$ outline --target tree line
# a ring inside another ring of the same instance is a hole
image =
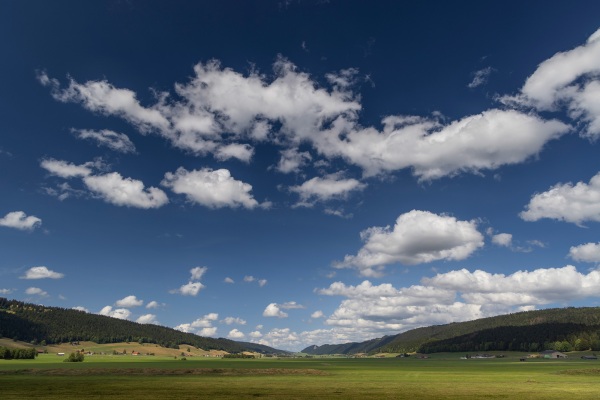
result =
[[[583,351],[587,350],[600,351],[600,326],[588,326],[580,324],[562,323],[550,323],[527,326],[510,326],[494,328],[452,338],[425,343],[419,347],[419,352],[427,353],[444,352],[489,351],[508,351],[539,352],[545,350],[572,351]]]
[[[37,350],[34,348],[21,349],[9,348],[0,346],[0,359],[10,360],[11,359],[34,359],[38,354]]]

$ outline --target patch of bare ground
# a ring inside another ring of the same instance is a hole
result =
[[[316,376],[321,376],[330,375],[327,372],[315,369],[290,369],[278,368],[256,369],[216,368],[176,368],[172,369],[160,368],[110,368],[60,369],[23,369],[8,371],[0,371],[0,375],[32,375],[55,376],[83,376],[106,375],[139,376],[160,376],[183,375],[224,376],[286,376],[293,375]]]

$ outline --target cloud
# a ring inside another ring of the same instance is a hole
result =
[[[227,337],[231,339],[241,339],[245,337],[245,334],[240,331],[237,329],[233,329],[228,333]]]
[[[557,120],[545,121],[538,117],[513,110],[492,109],[443,125],[438,120],[414,116],[390,116],[383,119],[384,130],[381,132],[374,128],[358,128],[351,123],[340,120],[335,122],[330,130],[332,136],[326,135],[319,139],[319,152],[331,158],[337,156],[344,158],[348,162],[361,167],[365,177],[408,168],[421,180],[426,181],[459,174],[465,172],[478,173],[483,170],[493,170],[502,166],[521,163],[540,152],[546,143],[561,136],[570,130],[569,126]],[[348,131],[343,140],[339,138],[338,131]]]
[[[382,268],[386,265],[399,262],[405,265],[415,265],[440,260],[464,260],[484,244],[482,234],[477,230],[476,221],[460,221],[453,217],[446,215],[438,215],[425,211],[413,210],[398,217],[393,228],[389,226],[383,227],[372,227],[361,232],[361,238],[365,244],[356,255],[346,255],[343,261],[334,264],[334,268],[357,268],[362,276],[379,276],[382,272]]]
[[[518,215],[525,221],[536,221],[545,218],[554,219],[573,223],[580,225],[587,221],[600,222],[600,203],[598,200],[600,197],[600,172],[590,179],[589,184],[580,181],[574,185],[571,183],[557,184],[545,192],[535,194],[531,199],[525,210]]]
[[[499,246],[506,247],[511,247],[512,243],[512,234],[504,233],[500,233],[498,234],[492,235],[492,243]]]
[[[156,309],[162,307],[160,306],[164,306],[164,304],[165,303],[161,304],[156,301],[150,301],[146,306],[145,308],[148,309]]]
[[[198,319],[190,323],[186,323],[178,325],[174,329],[189,333],[195,331],[202,336],[214,336],[218,329],[212,326],[213,323],[218,320],[218,313],[209,313]]]
[[[302,167],[309,163],[313,159],[309,152],[301,152],[294,148],[289,148],[281,151],[281,156],[279,161],[275,169],[282,173],[286,173],[299,172]]]
[[[569,257],[576,261],[586,262],[593,263],[600,263],[600,243],[588,243],[577,246],[570,247],[569,253]]]
[[[28,295],[33,295],[43,297],[47,297],[48,295],[49,294],[45,291],[39,288],[35,287],[30,287],[26,289],[25,292]]]
[[[251,185],[234,179],[227,169],[214,170],[207,168],[199,170],[188,171],[181,167],[174,173],[166,173],[162,185],[171,189],[174,193],[181,194],[185,194],[188,201],[211,208],[215,208],[230,207],[235,208],[240,206],[250,209],[257,207],[259,204],[250,193],[252,189]]]
[[[322,318],[324,317],[324,313],[320,310],[317,310],[311,314],[311,318],[315,319]]]
[[[49,77],[45,72],[38,72],[38,79],[42,85],[50,87],[52,91],[52,96],[57,100],[63,102],[75,102],[80,104],[85,108],[91,111],[106,115],[114,115],[122,117],[142,131],[146,132],[155,129],[166,129],[169,125],[169,121],[157,110],[143,107],[136,98],[135,92],[125,89],[119,89],[105,81],[90,81],[84,84],[80,84],[71,79],[67,88],[61,89],[58,81]]]
[[[13,289],[9,289],[4,288],[0,289],[0,295],[8,295],[12,293],[13,291]]]
[[[500,99],[506,104],[520,107],[532,107],[540,111],[556,111],[564,107],[568,111],[571,118],[578,119],[587,124],[586,128],[581,135],[596,141],[600,135],[600,107],[597,102],[600,97],[600,84],[598,80],[600,69],[597,61],[600,56],[600,30],[596,30],[588,39],[586,43],[571,50],[558,53],[541,63],[533,74],[528,78],[518,94],[513,96],[505,96]]]
[[[235,158],[246,163],[249,163],[254,153],[254,149],[250,145],[246,144],[239,144],[233,143],[227,145],[218,147],[215,152],[215,157],[219,160],[223,161],[228,159]]]
[[[186,284],[183,285],[178,289],[171,290],[170,293],[175,294],[179,294],[189,296],[197,296],[201,289],[205,287],[201,282],[191,282],[191,281]]]
[[[128,310],[124,308],[113,309],[111,306],[105,306],[100,310],[98,314],[124,320],[128,320],[131,315],[131,311]]]
[[[143,304],[143,300],[137,299],[137,297],[133,295],[129,295],[122,299],[118,300],[115,302],[115,306],[119,307],[128,308],[142,306]]]
[[[74,310],[80,311],[88,313],[90,312],[89,309],[86,308],[82,306],[78,306],[71,308]]]
[[[66,161],[49,158],[50,159],[43,159],[40,164],[41,167],[47,170],[51,174],[63,178],[85,177],[91,175],[92,171],[92,167],[96,166],[94,162],[89,162],[79,165],[74,164]]]
[[[281,310],[286,309],[286,310],[293,309],[304,309],[305,307],[299,304],[294,301],[290,301],[282,304],[271,303],[267,306],[263,312],[263,316],[266,317],[287,318],[288,314]]]
[[[288,318],[288,314],[280,310],[279,306],[275,303],[270,303],[265,309],[263,312],[263,316],[266,317]]]
[[[118,172],[107,173],[109,174],[88,176],[84,177],[84,182],[88,189],[98,195],[105,201],[115,205],[142,208],[146,209],[153,208],[158,208],[168,203],[168,199],[165,193],[160,189],[153,187],[145,188],[143,182],[130,178],[123,178]]]
[[[208,267],[195,267],[189,270],[191,276],[189,282],[178,289],[170,290],[170,293],[175,294],[179,294],[192,296],[196,296],[205,286],[199,281],[204,274],[208,269]]]
[[[325,214],[335,216],[346,219],[349,219],[353,217],[353,213],[345,213],[343,209],[343,208],[338,209],[326,208],[323,211]]]
[[[257,281],[256,282],[259,284],[259,287],[263,287],[264,286],[268,283],[267,279],[258,279],[253,276],[249,275],[245,275],[247,276],[244,276],[243,281],[248,283]]]
[[[560,303],[588,297],[597,297],[600,289],[600,271],[592,271],[586,275],[578,272],[574,266],[568,265],[561,268],[538,269],[531,271],[518,271],[510,275],[494,274],[479,270],[471,272],[465,269],[439,274],[432,278],[423,279],[423,283],[450,290],[461,291],[463,299],[471,303],[484,304],[488,303],[502,304],[507,306],[522,305],[539,305],[553,303]]]
[[[224,280],[225,283],[231,284],[235,283],[233,279],[229,277],[226,277]]]
[[[42,224],[42,220],[40,218],[33,216],[28,216],[22,211],[14,211],[6,214],[4,217],[0,218],[0,226],[2,226],[22,230],[32,230],[38,227]]]
[[[585,44],[565,52],[559,52],[539,65],[535,72],[527,79],[521,90],[524,97],[521,100],[535,106],[536,108],[548,110],[554,108],[558,102],[563,99],[565,89],[582,77],[592,77],[600,73],[600,67],[597,62],[600,55],[600,35],[598,30],[589,38]]]
[[[24,273],[26,275],[19,277],[22,279],[47,279],[45,278],[54,279],[60,279],[64,277],[64,274],[53,271],[44,266],[39,266],[35,267],[32,267]]]
[[[142,324],[151,324],[158,325],[159,323],[157,319],[156,320],[156,315],[152,314],[144,314],[137,318],[136,322]]]
[[[120,174],[116,172],[94,175],[94,168],[98,168],[102,167],[102,161],[88,162],[81,165],[77,165],[64,161],[52,159],[46,159],[41,161],[41,167],[47,170],[52,174],[64,178],[81,178],[87,189],[95,195],[107,202],[115,205],[142,208],[147,209],[160,207],[168,203],[168,199],[165,193],[160,189],[153,187],[145,188],[143,182],[130,178],[123,178]],[[67,189],[63,190],[59,198],[63,199],[69,196],[71,189],[67,184]]]
[[[246,325],[246,320],[243,319],[238,317],[234,318],[235,317],[227,317],[220,322],[224,323],[228,325],[237,324],[242,325]]]
[[[190,280],[200,280],[204,274],[208,269],[207,267],[195,267],[190,270],[191,276]]]
[[[249,333],[249,336],[254,339],[261,338],[263,336],[261,332],[257,331],[254,331]]]
[[[473,79],[467,86],[472,89],[486,84],[488,80],[490,75],[494,70],[492,67],[487,67],[473,73]]]
[[[361,109],[360,94],[353,92],[358,70],[350,68],[326,75],[329,88],[321,86],[306,73],[299,72],[294,64],[281,57],[274,64],[272,77],[252,71],[246,76],[224,67],[216,60],[194,66],[195,75],[187,82],[174,85],[177,98],[168,93],[157,93],[155,104],[147,107],[141,105],[132,91],[117,88],[105,81],[91,81],[81,84],[71,79],[67,88],[61,88],[59,82],[43,73],[38,74],[39,81],[50,88],[55,100],[75,102],[92,111],[122,117],[143,132],[153,132],[167,139],[176,147],[201,155],[212,154],[219,160],[234,157],[246,162],[250,160],[254,149],[246,142],[268,141],[282,147],[282,156],[276,168],[282,172],[295,172],[313,159],[309,153],[300,150],[301,143],[310,146],[321,156],[331,160],[342,157],[347,163],[362,168],[366,177],[408,168],[421,180],[430,180],[467,172],[476,173],[522,162],[539,153],[547,142],[567,133],[571,128],[558,120],[544,120],[538,116],[516,110],[491,109],[475,115],[466,116],[448,124],[442,124],[437,117],[430,118],[406,115],[390,115],[382,120],[383,129],[361,126],[358,120]],[[183,192],[195,201],[210,207],[232,206],[228,200],[224,204],[202,195],[200,202],[188,190]],[[257,205],[252,197],[242,191],[243,201],[236,204],[251,208]],[[593,103],[588,99],[582,107]]]
[[[278,304],[281,309],[303,309],[305,308],[303,305],[299,304],[294,301],[289,301],[291,302],[286,302],[282,304]]]
[[[80,139],[86,139],[94,142],[99,146],[109,147],[110,149],[124,154],[136,152],[135,146],[128,136],[122,133],[118,133],[107,129],[97,131],[93,130],[79,129],[72,129],[71,131]]]
[[[206,328],[202,328],[202,329],[198,331],[198,335],[208,337],[212,337],[216,336],[217,330],[217,328],[215,327],[208,327]]]
[[[297,205],[311,206],[318,201],[327,201],[333,199],[345,199],[351,191],[361,191],[368,186],[355,179],[341,179],[340,174],[331,174],[322,178],[315,177],[297,186],[290,187],[290,191],[298,193],[300,197],[300,201]]]

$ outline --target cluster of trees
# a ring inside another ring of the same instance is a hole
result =
[[[5,347],[0,347],[0,359],[35,359],[38,354],[36,348],[20,349],[13,349]]]
[[[507,326],[488,329],[447,339],[430,341],[421,345],[417,351],[425,353],[444,352],[489,351],[512,351],[537,352],[550,349],[559,351],[588,350],[600,351],[600,326],[588,326],[580,324],[566,323],[545,323],[527,326]]]
[[[219,339],[203,337],[194,334],[181,332],[170,328],[149,324],[142,324],[74,310],[55,307],[48,307],[0,298],[0,336],[28,342],[39,342],[43,340],[48,344],[63,343],[82,341],[91,341],[101,344],[123,342],[153,343],[170,348],[178,348],[182,344],[187,344],[207,350],[223,350],[229,352],[239,352],[250,350],[249,346],[224,338]],[[262,351],[276,351],[262,345]]]
[[[85,357],[83,353],[78,351],[79,352],[73,352],[67,357],[69,358],[64,359],[63,362],[83,362]]]

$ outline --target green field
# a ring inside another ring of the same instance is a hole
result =
[[[520,363],[518,354],[512,354],[502,359],[480,360],[460,360],[458,354],[437,354],[428,359],[405,358],[363,359],[331,358],[234,360],[197,358],[185,360],[170,358],[119,356],[88,356],[83,363],[65,363],[55,355],[41,355],[37,360],[0,360],[0,396],[1,400],[18,399],[73,399],[77,398],[100,399],[229,399],[250,398],[291,399],[412,399],[597,399],[600,395],[600,360],[581,360],[575,353],[565,360],[529,360]]]

